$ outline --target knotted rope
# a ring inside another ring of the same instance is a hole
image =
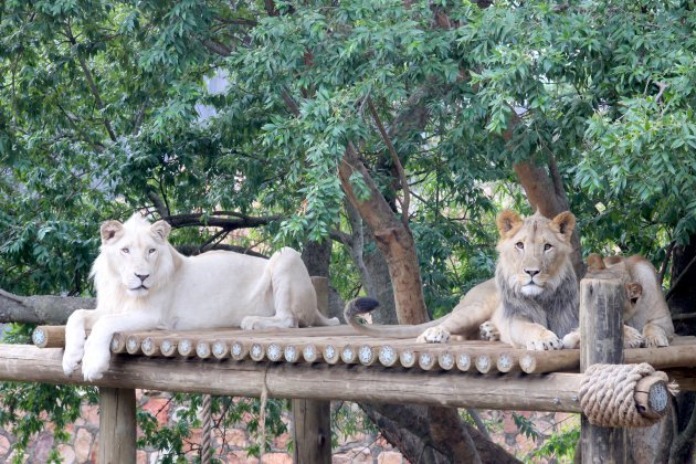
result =
[[[213,425],[211,407],[212,399],[212,395],[206,394],[203,398],[201,414],[202,425],[201,452],[201,464],[210,464],[212,455],[212,427]]]
[[[677,392],[676,383],[669,383],[667,375],[663,372],[655,371],[653,367],[646,363],[625,365],[595,364],[590,366],[586,371],[581,383],[579,395],[581,408],[591,424],[606,427],[648,427],[661,419],[666,411],[670,394],[674,396]],[[642,392],[636,389],[637,384],[644,378],[649,376],[652,381],[648,390]],[[643,394],[647,399],[647,407],[637,404],[636,394]]]

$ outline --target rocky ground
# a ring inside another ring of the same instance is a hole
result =
[[[560,429],[577,423],[577,416],[559,413],[518,413],[518,422],[520,416],[528,419],[540,436],[533,438],[522,432],[511,412],[485,411],[481,415],[494,441],[528,462],[548,463],[563,462],[552,458],[530,458],[529,453],[540,445],[544,439]],[[66,443],[55,444],[50,423],[31,443],[24,461],[31,464],[43,464],[47,462],[49,450],[55,445],[65,464],[96,463],[99,437],[98,432],[99,414],[97,406],[84,404],[82,408],[81,418],[70,426],[71,440]],[[273,439],[272,450],[258,458],[247,455],[246,451],[253,439],[242,424],[235,428],[216,432],[215,441],[216,458],[226,464],[248,463],[253,464],[292,464],[292,455],[289,451],[290,435],[286,433]],[[334,448],[332,463],[337,464],[399,464],[408,462],[382,438],[377,434],[357,434],[339,437],[339,445]],[[139,407],[155,415],[160,424],[171,423],[174,415],[168,396],[161,394],[145,394],[138,392]],[[12,462],[14,437],[10,431],[0,429],[0,463]],[[188,450],[186,461],[193,461],[198,455],[201,433],[194,429],[187,443]],[[138,450],[137,464],[153,464],[161,461],[161,455],[154,450]]]

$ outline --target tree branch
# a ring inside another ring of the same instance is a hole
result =
[[[403,193],[403,197],[401,201],[402,217],[402,223],[407,227],[409,219],[410,196],[408,182],[404,168],[391,140],[384,127],[381,121],[371,98],[368,95],[367,100],[368,108],[383,140],[391,156],[399,177]]]
[[[113,142],[117,142],[117,137],[108,118],[103,113],[105,107],[101,98],[101,96],[92,74],[83,56],[76,50],[76,55],[84,74],[91,92],[95,100],[96,104],[102,115],[104,125],[110,138]],[[69,41],[73,46],[77,46],[77,41],[73,35],[69,23],[65,23],[65,29],[66,35]]]
[[[273,216],[251,217],[239,213],[227,212],[214,212],[207,216],[203,213],[196,213],[166,216],[162,216],[164,220],[174,227],[194,227],[198,226],[215,227],[220,227],[229,231],[233,230],[263,226],[282,219],[282,216]],[[223,216],[235,216],[233,217],[221,217]]]
[[[0,323],[8,323],[12,322],[36,324],[57,325],[65,324],[69,315],[77,309],[93,309],[96,305],[95,298],[65,297],[48,295],[40,296],[19,296],[0,289]]]

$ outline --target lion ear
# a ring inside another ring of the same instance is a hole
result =
[[[101,238],[103,244],[106,244],[119,238],[123,233],[123,225],[121,222],[114,220],[110,220],[102,223],[100,230]]]
[[[566,240],[569,240],[575,227],[576,223],[576,219],[574,215],[568,211],[566,211],[559,214],[553,218],[550,225],[552,229],[558,232],[566,238]]]
[[[588,271],[590,272],[594,272],[606,269],[604,261],[601,255],[596,253],[592,253],[587,257]]]
[[[166,240],[171,230],[171,226],[165,220],[160,220],[151,225],[151,231],[158,237],[162,240]]]
[[[511,210],[504,210],[498,215],[496,222],[499,233],[501,237],[505,238],[512,230],[517,228],[521,225],[523,221],[519,214]]]

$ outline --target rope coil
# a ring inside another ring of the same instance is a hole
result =
[[[203,398],[201,415],[201,419],[203,424],[202,428],[201,451],[201,464],[210,464],[212,456],[212,428],[213,424],[212,417],[212,410],[211,406],[212,400],[212,395],[206,394]]]
[[[667,411],[670,396],[677,393],[677,383],[669,383],[667,375],[663,372],[657,371],[647,363],[639,364],[595,364],[588,367],[582,380],[579,393],[580,406],[591,424],[606,427],[646,427],[652,425],[661,419]]]

